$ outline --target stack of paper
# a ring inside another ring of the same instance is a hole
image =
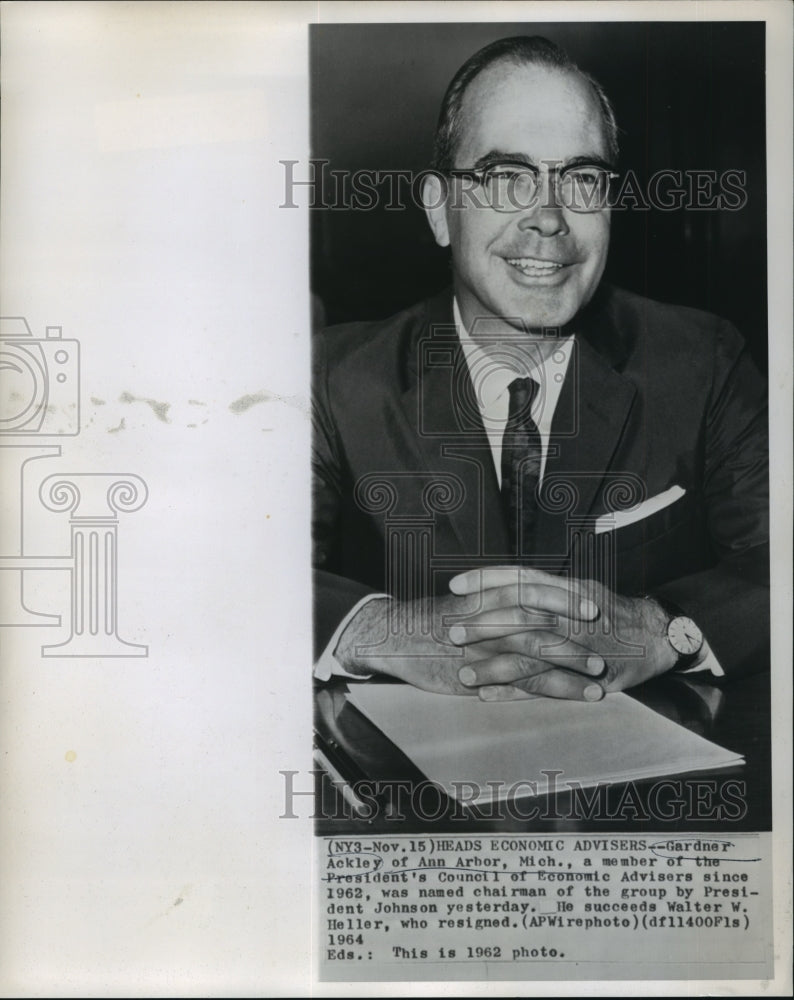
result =
[[[463,782],[467,783],[465,794],[471,803],[500,798],[521,781],[524,795],[528,793],[526,782],[536,782],[541,791],[547,786],[546,771],[562,772],[557,779],[559,788],[572,781],[584,787],[605,783],[645,779],[682,772],[717,768],[744,763],[743,758],[677,725],[628,696],[618,693],[607,695],[601,702],[589,703],[541,698],[509,702],[483,702],[475,697],[430,694],[408,685],[373,682],[352,686],[347,698],[367,717],[428,777],[455,798]],[[481,794],[471,799],[470,785],[480,786]]]

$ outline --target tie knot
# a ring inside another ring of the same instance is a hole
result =
[[[539,386],[531,377],[520,377],[513,380],[508,386],[509,396],[509,418],[514,419],[521,417],[528,418]]]

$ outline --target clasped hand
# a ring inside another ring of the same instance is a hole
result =
[[[478,689],[480,696],[490,700],[516,699],[538,695],[599,700],[605,692],[624,690],[672,668],[677,658],[666,637],[667,615],[654,601],[644,598],[629,598],[615,593],[596,580],[563,579],[538,570],[496,567],[464,573],[451,580],[450,589],[458,595],[498,595],[494,608],[493,601],[450,631],[450,640],[459,645],[474,646],[490,652],[490,658],[460,670],[459,680]],[[537,629],[537,609],[546,606],[546,595],[552,587],[565,591],[569,608],[550,628]],[[554,654],[564,636],[583,648],[587,657],[575,665],[555,663]]]
[[[454,694],[474,694],[487,701],[541,696],[591,701],[600,700],[606,692],[625,689],[671,668],[676,658],[665,636],[666,618],[663,611],[651,600],[621,597],[593,580],[569,580],[536,570],[511,567],[495,567],[461,573],[450,582],[451,595],[406,602],[375,599],[363,607],[344,632],[335,657],[352,673],[380,673],[393,676],[426,690]]]

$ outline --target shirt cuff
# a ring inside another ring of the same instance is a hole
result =
[[[713,676],[720,677],[724,677],[725,673],[708,643],[704,641],[699,660],[695,665],[685,670],[680,671],[680,674],[684,676],[709,671]]]
[[[340,623],[314,666],[313,675],[314,679],[325,683],[333,677],[342,677],[359,680],[366,680],[372,677],[372,674],[354,674],[346,670],[334,656],[340,639],[347,626],[359,611],[363,607],[371,600],[389,598],[388,594],[369,594],[357,602]]]

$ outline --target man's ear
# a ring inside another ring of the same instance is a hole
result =
[[[427,219],[437,244],[443,247],[449,246],[450,240],[446,214],[446,202],[447,196],[446,185],[442,177],[436,173],[428,173],[423,180],[421,191],[422,201]]]

